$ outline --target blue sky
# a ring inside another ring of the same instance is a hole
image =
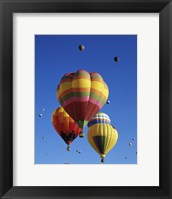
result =
[[[66,151],[66,144],[55,131],[51,122],[51,117],[53,110],[60,106],[60,105],[56,97],[56,88],[62,76],[66,73],[71,72],[75,72],[80,69],[83,69],[89,72],[96,72],[100,73],[107,84],[109,88],[109,96],[110,104],[105,104],[101,110],[101,112],[105,112],[111,118],[111,122],[117,129],[119,138],[116,145],[107,155],[105,159],[105,164],[137,164],[137,157],[136,153],[137,149],[137,35],[35,35],[35,164],[62,164],[66,163],[77,164],[100,164],[100,160],[99,156],[89,144],[86,136],[88,128],[84,127],[85,138],[76,138],[71,145],[71,152]],[[85,50],[81,52],[77,47],[81,44],[85,45]],[[119,56],[119,62],[114,61],[115,56]],[[42,117],[38,117],[40,113],[42,113]],[[77,150],[81,151],[80,154],[75,151]],[[132,146],[128,146],[131,141]],[[131,139],[135,137],[135,141]]]

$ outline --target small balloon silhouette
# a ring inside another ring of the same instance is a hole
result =
[[[40,112],[39,117],[42,117],[44,115],[41,113]]]
[[[110,104],[110,100],[109,100],[105,103]]]
[[[129,146],[132,146],[132,143],[130,141]]]
[[[79,45],[79,50],[82,51],[86,48],[85,47],[84,45]]]
[[[119,61],[119,57],[114,57],[114,61],[117,62]]]

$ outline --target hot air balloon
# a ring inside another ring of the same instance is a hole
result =
[[[79,50],[82,51],[86,48],[85,47],[84,45],[79,45]]]
[[[110,104],[110,100],[109,100],[105,103]]]
[[[130,148],[132,145],[131,141],[129,144]]]
[[[96,152],[100,154],[101,160],[101,162],[104,162],[104,159],[107,153],[114,147],[116,143],[118,138],[118,134],[116,129],[111,125],[111,121],[108,115],[104,113],[100,112],[96,114],[88,124],[89,129],[88,132],[87,137],[90,144],[95,150]]]
[[[95,124],[100,123],[107,124],[111,124],[111,121],[108,115],[102,112],[100,112],[96,114],[91,120],[88,124],[88,127],[90,127]]]
[[[69,146],[73,141],[79,134],[81,131],[81,130],[74,120],[70,117],[62,107],[59,107],[53,112],[52,117],[52,123],[54,127],[57,132],[62,138],[68,146],[67,149],[67,151],[70,151],[70,146]]]
[[[40,112],[39,117],[42,117],[44,115],[41,113]]]
[[[88,73],[87,71],[83,70],[79,70],[75,73],[68,73],[63,76],[57,88],[57,97],[61,105],[65,110],[73,119],[78,124],[81,129],[83,129],[92,118],[103,106],[106,102],[108,97],[109,91],[107,84],[104,81],[100,74],[96,73],[97,72]],[[83,131],[80,135],[80,137],[83,137]]]
[[[119,61],[119,57],[114,57],[114,61],[117,62]]]
[[[101,158],[101,162],[104,162],[104,159],[106,155],[116,144],[118,138],[118,134],[116,129],[111,126],[110,124],[98,123],[96,124],[91,126],[88,131],[87,137],[90,144],[94,149],[100,156]]]

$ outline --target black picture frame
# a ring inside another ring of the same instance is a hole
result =
[[[172,182],[172,131],[172,122],[170,123],[172,116],[172,61],[171,57],[172,53],[172,2],[169,0],[95,0],[71,0],[73,1],[65,0],[0,0],[0,194],[1,198],[8,199],[30,198],[32,199],[41,198],[48,199],[55,198],[72,199],[77,197],[85,199],[89,198],[99,199],[97,198],[122,199],[132,198],[139,199],[172,199],[172,193],[171,188]],[[160,186],[156,187],[88,187],[19,187],[14,187],[13,184],[13,13],[54,13],[57,12],[97,12],[95,13],[101,12],[105,13],[112,12],[125,13],[123,12],[134,13],[147,13],[151,12],[155,13],[159,13],[160,23],[160,50],[159,48],[160,56],[160,97],[160,127]]]

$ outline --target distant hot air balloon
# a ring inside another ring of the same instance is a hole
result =
[[[88,124],[88,127],[92,127],[91,126],[98,123],[111,124],[111,121],[108,115],[104,113],[100,112],[96,114],[91,120]]]
[[[117,62],[119,61],[119,57],[114,57],[114,61]]]
[[[108,87],[101,76],[101,75],[95,72],[89,73],[87,71],[83,70],[79,70],[75,73],[68,73],[63,76],[57,89],[57,96],[59,101],[61,105],[65,110],[74,120],[78,124],[81,129],[83,129],[92,118],[103,106],[106,102],[108,97],[109,91]],[[83,137],[83,131],[80,135],[80,137]]]
[[[132,145],[131,141],[129,144],[130,148]]]
[[[79,45],[79,50],[82,51],[86,48],[85,47],[84,45]]]
[[[110,100],[109,100],[105,103],[110,104]]]
[[[118,138],[118,134],[116,129],[115,129],[109,124],[98,123],[96,124],[91,126],[88,131],[87,137],[90,144],[94,149],[100,156],[101,158],[101,162],[104,162],[104,159],[107,153],[114,147],[116,143]]]
[[[79,134],[81,131],[81,130],[74,120],[70,117],[62,107],[58,107],[53,113],[52,116],[52,123],[54,127],[57,132],[62,138],[68,146],[67,149],[69,152],[70,150],[70,146],[69,146],[73,141]]]
[[[44,115],[41,113],[40,112],[39,117],[42,117]]]
[[[100,112],[101,113],[97,113],[88,124],[89,129],[88,132],[87,137],[90,144],[93,147],[97,153],[99,153],[101,158],[101,162],[104,162],[104,159],[107,153],[114,147],[116,143],[118,138],[118,134],[116,129],[111,125],[110,126],[111,121],[108,115],[104,113]]]

